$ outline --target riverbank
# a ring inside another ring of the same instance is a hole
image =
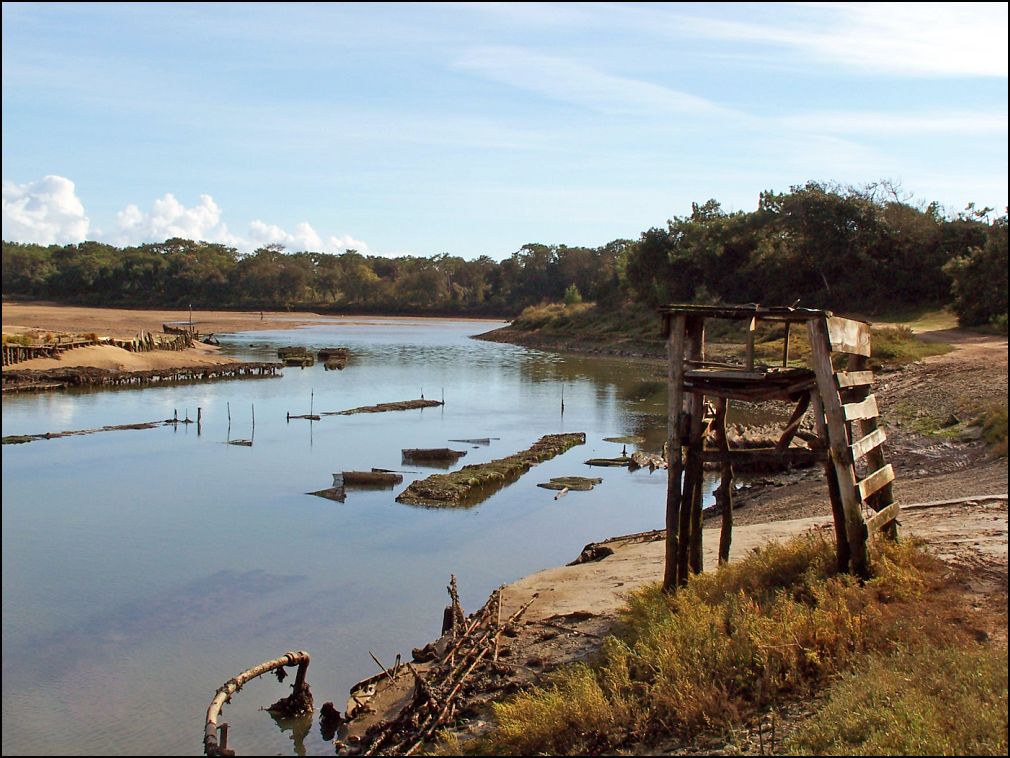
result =
[[[1007,472],[1006,447],[1007,338],[942,328],[926,336],[952,345],[951,351],[878,374],[876,390],[888,436],[887,456],[897,472],[894,497],[905,507],[901,519],[902,535],[923,541],[928,551],[946,563],[953,577],[953,611],[988,644],[1005,647],[1007,622]],[[588,546],[573,564],[543,570],[509,585],[502,590],[502,619],[532,601],[521,622],[506,636],[493,669],[475,678],[461,703],[453,738],[464,740],[487,731],[493,719],[488,706],[532,685],[544,684],[544,675],[595,653],[616,624],[630,592],[661,580],[664,560],[663,530],[607,539]],[[808,469],[754,481],[744,485],[735,498],[732,561],[738,561],[756,547],[812,530],[831,534],[832,524],[825,480],[820,469]],[[394,684],[378,683],[370,712],[350,723],[350,746],[371,724],[392,719],[413,687],[413,678],[404,671]],[[705,530],[705,566],[715,566],[718,528]],[[697,749],[678,743],[663,746],[661,753],[709,754],[712,744]],[[766,744],[743,744],[732,748],[767,752]],[[444,638],[425,648],[439,650],[448,644]],[[497,330],[497,341],[508,341],[509,331]],[[810,708],[798,711],[795,722],[810,715]],[[422,677],[430,664],[416,663]]]
[[[130,339],[142,331],[160,333],[164,324],[188,327],[191,316],[194,329],[203,335],[250,331],[295,329],[304,326],[334,324],[350,329],[376,323],[416,323],[419,318],[394,316],[331,316],[308,312],[259,311],[253,312],[197,310],[140,310],[113,308],[107,309],[38,302],[3,302],[2,307],[3,334],[8,335],[39,333],[96,334],[100,336]],[[184,350],[137,353],[106,345],[85,347],[66,351],[58,359],[38,358],[18,363],[3,369],[32,370],[61,369],[75,367],[125,371],[151,371],[225,365],[234,362],[233,358],[221,356],[217,347],[200,343]],[[468,319],[477,323],[496,324],[501,320]]]

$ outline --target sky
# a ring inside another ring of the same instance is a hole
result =
[[[97,240],[124,246],[176,236],[226,243],[246,252],[273,242],[298,250],[505,258],[528,242],[594,246],[637,235],[714,197],[728,210],[754,210],[761,191],[782,191],[811,180],[851,185],[890,181],[913,203],[938,202],[952,214],[973,203],[1003,211],[1008,202],[1007,3],[639,4],[57,4],[2,3],[2,239],[49,244]]]

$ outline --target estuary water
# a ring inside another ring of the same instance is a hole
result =
[[[557,355],[469,338],[500,324],[483,321],[361,319],[285,331],[232,334],[222,339],[224,352],[242,360],[275,360],[278,346],[349,347],[352,354],[344,370],[286,368],[283,378],[3,397],[3,434],[33,434],[197,415],[202,408],[202,434],[195,425],[93,434],[2,447],[3,754],[201,754],[205,711],[216,688],[242,670],[290,650],[306,650],[313,656],[308,675],[317,706],[330,699],[342,710],[350,685],[377,672],[369,651],[386,663],[438,636],[450,572],[457,575],[465,611],[477,609],[496,586],[573,559],[587,542],[663,526],[666,477],[663,471],[587,468],[586,458],[619,456],[623,446],[604,437],[644,435],[643,449],[659,451],[666,433],[662,368],[639,361]],[[541,465],[474,508],[430,509],[397,504],[393,499],[411,480],[438,471],[401,463],[401,448],[454,447],[467,453],[457,466],[511,455],[549,433],[586,432],[587,443]],[[314,720],[306,735],[259,711],[291,690],[267,676],[247,686],[224,710],[232,747],[240,754],[334,754]],[[391,491],[349,491],[343,504],[305,494],[331,486],[333,472],[373,467],[412,471]],[[336,410],[421,397],[446,400],[442,408],[288,421],[285,415]],[[558,499],[536,483],[564,475],[601,476],[602,485]],[[225,444],[229,438],[254,438],[252,447]],[[492,437],[489,446],[448,441]]]

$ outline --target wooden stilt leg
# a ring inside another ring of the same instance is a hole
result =
[[[729,406],[729,399],[719,398],[715,402],[716,414],[714,424],[714,431],[718,450],[728,457],[721,463],[721,480],[717,495],[717,501],[722,513],[719,553],[719,565],[727,563],[729,559],[732,537],[733,515],[733,494],[732,489],[733,471],[729,453],[728,437],[726,431],[726,422]]]
[[[668,430],[667,441],[668,471],[666,520],[666,543],[663,588],[665,592],[674,592],[679,583],[678,559],[679,526],[682,495],[683,454],[682,447],[685,430],[683,404],[684,354],[686,330],[686,315],[677,315],[670,320],[667,342],[668,358]]]

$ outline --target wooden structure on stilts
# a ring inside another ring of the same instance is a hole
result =
[[[732,530],[733,463],[765,461],[792,464],[822,462],[834,519],[839,570],[865,576],[868,572],[867,540],[879,530],[896,539],[899,508],[892,495],[893,468],[883,458],[884,431],[880,428],[876,400],[871,391],[873,376],[868,367],[871,343],[868,323],[836,317],[826,310],[783,307],[677,304],[660,308],[668,350],[668,479],[664,591],[673,591],[702,569],[702,479],[704,463],[718,462],[723,476],[717,494],[723,517],[719,554],[720,563],[728,561]],[[731,401],[790,401],[797,405],[774,448],[731,450],[726,433],[726,419]],[[705,321],[712,318],[747,322],[744,365],[705,362]],[[779,366],[756,365],[754,355],[755,328],[760,321],[784,326],[783,356]],[[810,367],[792,367],[789,361],[789,335],[795,325],[806,329],[811,351]],[[806,411],[812,412],[816,431],[807,448],[793,445]],[[843,370],[836,370],[841,353],[846,356]]]

